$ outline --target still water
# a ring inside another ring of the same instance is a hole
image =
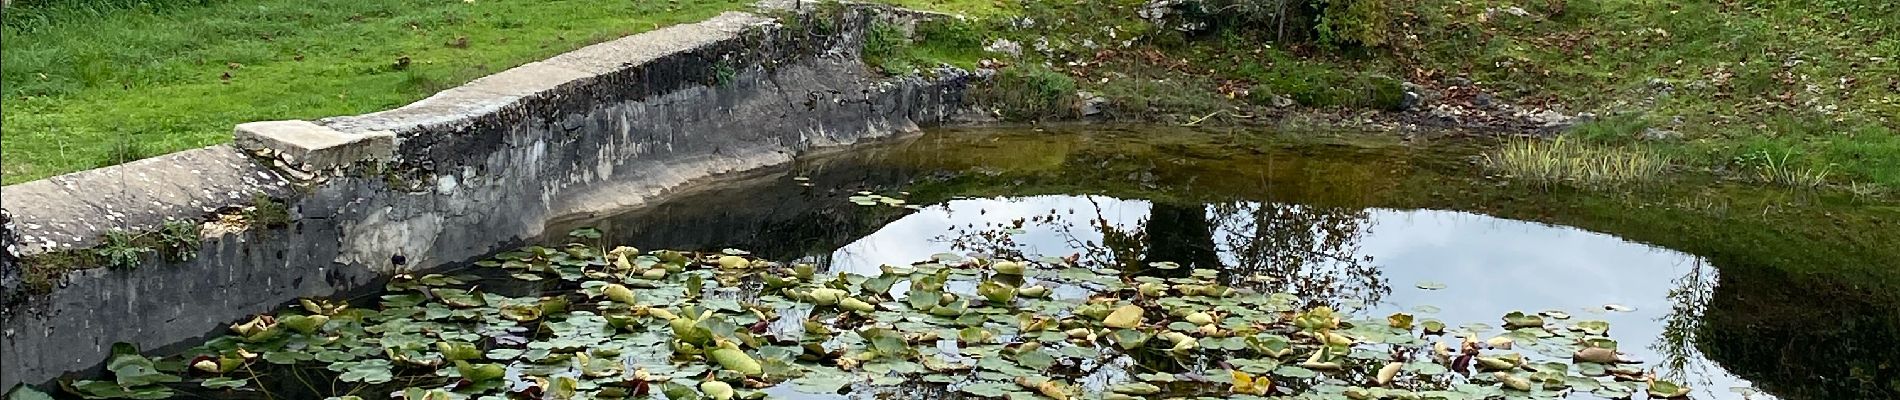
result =
[[[1484,320],[1496,334],[1497,316],[1513,311],[1558,311],[1574,318],[1611,321],[1624,351],[1658,376],[1692,385],[1695,399],[1778,399],[1890,398],[1895,391],[1892,347],[1854,340],[1855,336],[1893,339],[1893,304],[1816,305],[1811,316],[1724,317],[1723,321],[1777,319],[1795,325],[1853,320],[1854,329],[1817,329],[1793,335],[1767,323],[1759,333],[1703,323],[1722,279],[1717,265],[1704,257],[1580,228],[1490,216],[1511,213],[1540,220],[1563,220],[1563,210],[1580,206],[1505,195],[1522,205],[1464,204],[1501,185],[1446,178],[1438,174],[1476,174],[1455,145],[1440,147],[1436,155],[1335,143],[1242,147],[1132,139],[1125,133],[974,132],[927,137],[754,174],[630,214],[584,223],[604,228],[615,240],[655,248],[745,248],[776,259],[814,261],[832,270],[875,275],[881,265],[902,265],[945,252],[1010,256],[1070,255],[1107,265],[1163,260],[1272,277],[1265,289],[1298,294],[1367,317],[1402,311],[1457,323]],[[1783,301],[1789,294],[1722,292],[1731,314],[1756,312],[1738,304]],[[856,206],[847,199],[866,191],[911,200],[910,208]],[[1745,362],[1741,374],[1703,352],[1712,345]],[[1819,356],[1790,355],[1789,347],[1821,346],[1817,353],[1858,359],[1814,362]],[[1800,254],[1733,265],[1797,261]],[[1773,380],[1765,386],[1739,376],[1751,374]],[[1873,258],[1890,257],[1892,249],[1875,250]],[[1755,335],[1745,346],[1732,339]],[[1382,205],[1424,205],[1391,209]]]
[[[816,264],[821,271],[877,276],[883,268],[952,255],[1016,259],[1065,258],[1058,263],[1136,275],[1162,261],[1215,272],[1220,284],[1296,295],[1298,310],[1327,305],[1363,321],[1403,312],[1489,337],[1501,333],[1499,316],[1519,310],[1558,321],[1606,320],[1624,355],[1657,377],[1689,385],[1689,398],[1711,400],[1887,399],[1900,393],[1899,305],[1886,290],[1899,249],[1891,244],[1897,218],[1878,208],[1757,189],[1733,192],[1705,181],[1618,194],[1536,191],[1484,176],[1470,161],[1483,147],[1469,142],[1399,144],[1389,139],[1342,135],[1274,136],[1135,128],[1058,132],[1002,130],[944,132],[800,158],[789,165],[738,174],[672,194],[648,207],[616,215],[576,216],[550,225],[541,243],[557,248],[576,239],[565,234],[582,226],[599,230],[598,244],[714,252],[742,248],[761,260]],[[522,343],[552,335],[584,349],[604,321],[592,314],[532,330],[482,315],[484,308],[443,308],[466,294],[438,289],[380,298],[410,305],[376,312],[400,323],[332,329],[375,330],[382,337],[330,354],[348,362],[298,363],[257,382],[265,390],[214,391],[184,381],[178,390],[198,397],[321,398],[350,391],[370,399],[389,395],[389,385],[337,385],[338,372],[389,374],[388,364],[368,365],[401,340],[416,357],[434,357],[443,317],[488,319],[480,333],[454,333],[498,361],[517,360]],[[515,281],[491,268],[489,278],[454,287],[491,291],[493,301],[517,306],[553,292],[591,303],[568,278]],[[940,384],[850,391],[843,395],[814,395],[780,384],[765,391],[791,399],[952,397]],[[672,355],[657,332],[612,339],[630,359],[627,371],[646,363],[665,369]],[[1128,380],[1144,366],[1123,356],[1076,381],[1094,389]],[[445,369],[404,367],[396,383],[453,387],[457,375]],[[269,342],[287,358],[328,345],[301,338]],[[715,295],[759,298],[757,276],[750,283],[720,283]],[[513,361],[505,384],[527,386],[529,374],[544,368]],[[1092,294],[1087,288],[1057,285],[1053,298],[1080,300]],[[941,289],[975,298],[975,280],[951,281]],[[673,288],[639,294],[644,302],[680,298]],[[914,278],[889,288],[891,302],[903,302]],[[1826,226],[1783,222],[1827,220]],[[1568,398],[1597,398],[1580,391]]]
[[[1624,341],[1625,352],[1656,367],[1658,374],[1695,385],[1694,398],[1769,398],[1693,349],[1694,329],[1715,282],[1715,271],[1698,257],[1572,228],[1443,210],[1326,210],[1287,204],[1208,204],[1191,225],[1200,242],[1182,248],[1220,269],[1264,272],[1280,278],[1268,288],[1327,300],[1339,309],[1380,316],[1402,311],[1447,321],[1490,321],[1509,312],[1559,310],[1578,318],[1610,321]],[[1157,234],[1155,203],[1098,196],[1048,195],[1035,197],[962,199],[927,206],[827,255],[832,269],[874,275],[882,264],[900,264],[945,252],[997,254],[1130,254],[1131,249],[1108,249],[1104,232]],[[1180,217],[1197,209],[1163,209],[1163,217]],[[1606,310],[1607,305],[1621,306],[1620,311]]]

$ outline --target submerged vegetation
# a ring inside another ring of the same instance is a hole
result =
[[[1130,398],[1160,396],[1218,396],[1241,399],[1284,394],[1316,399],[1405,397],[1451,399],[1534,397],[1581,393],[1618,399],[1645,392],[1652,398],[1681,397],[1689,388],[1651,375],[1619,355],[1607,321],[1571,321],[1566,313],[1503,315],[1501,335],[1480,321],[1460,325],[1404,313],[1360,319],[1292,295],[1254,290],[1263,279],[1157,261],[1133,270],[1060,258],[1015,261],[944,254],[907,266],[886,266],[875,276],[822,272],[811,264],[781,264],[734,250],[712,253],[651,251],[573,243],[555,248],[529,247],[480,262],[480,275],[399,275],[369,309],[316,299],[231,326],[230,333],[174,359],[151,360],[132,351],[114,351],[111,380],[71,381],[63,389],[89,398],[158,398],[183,392],[207,395],[330,396],[429,398],[618,398],[662,394],[671,399],[762,398],[771,387],[815,394],[899,392],[962,397]]]

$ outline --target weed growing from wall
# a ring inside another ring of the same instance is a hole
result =
[[[287,226],[290,222],[289,210],[287,205],[266,195],[258,194],[253,197],[254,206],[243,213],[253,226],[271,228]]]
[[[164,250],[162,254],[168,261],[177,262],[188,261],[195,258],[201,245],[201,226],[191,221],[179,220],[167,221],[159,232],[159,241]]]
[[[112,229],[105,234],[105,241],[100,247],[93,249],[95,253],[105,261],[108,267],[126,269],[137,268],[143,259],[145,253],[153,252],[154,248],[138,243],[139,235],[120,229]]]

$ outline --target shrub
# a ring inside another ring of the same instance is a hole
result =
[[[977,87],[973,94],[977,103],[997,110],[1005,119],[1019,121],[1030,121],[1054,118],[1066,118],[1075,116],[1077,105],[1077,84],[1071,77],[1044,67],[1034,66],[1022,66],[1001,70],[993,77]]]
[[[1377,47],[1386,44],[1390,36],[1398,0],[1190,0],[1175,4],[1166,15],[1147,17],[1166,28],[1187,32],[1243,32],[1286,42],[1314,41],[1328,46],[1354,46]]]
[[[1336,107],[1341,106],[1397,110],[1402,107],[1404,98],[1403,84],[1399,80],[1381,75],[1343,73],[1333,69],[1290,66],[1252,77],[1259,83],[1249,89],[1249,100],[1257,104],[1269,104],[1273,96],[1285,96],[1299,104],[1311,107]]]
[[[1392,22],[1392,0],[1319,0],[1320,15],[1314,26],[1320,43],[1328,45],[1359,45],[1369,47],[1378,47],[1386,43]]]
[[[891,74],[899,73],[910,68],[909,64],[902,57],[903,53],[910,45],[910,40],[898,26],[883,20],[877,20],[869,24],[864,34],[864,42],[861,52],[861,58],[865,64]]]

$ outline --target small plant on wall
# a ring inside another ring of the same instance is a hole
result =
[[[196,257],[201,244],[201,229],[200,225],[191,221],[179,220],[167,221],[161,230],[159,240],[164,250],[162,255],[169,261],[176,262],[188,261]]]
[[[145,253],[152,252],[153,248],[139,244],[137,235],[121,229],[113,229],[105,234],[105,242],[98,248],[93,251],[104,260],[109,267],[127,269],[136,268],[142,260]]]

